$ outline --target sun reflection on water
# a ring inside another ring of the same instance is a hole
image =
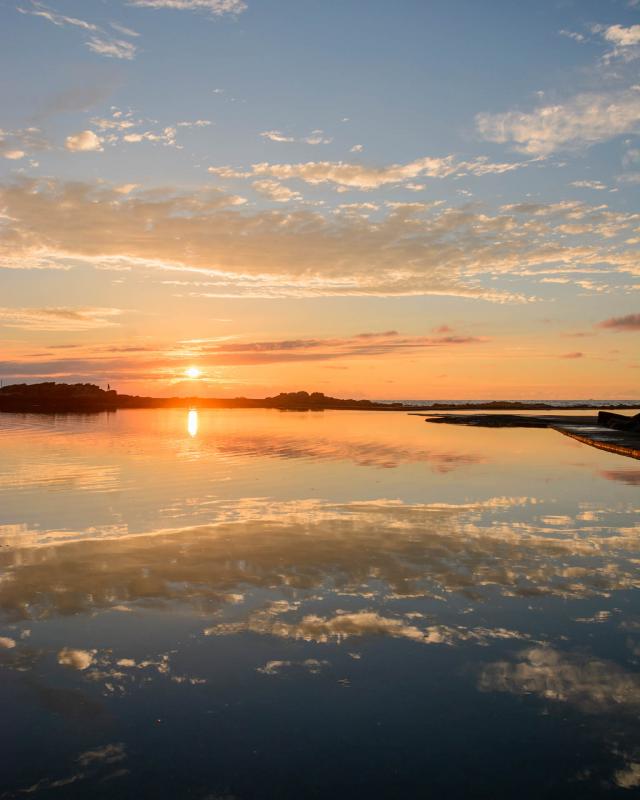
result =
[[[190,409],[188,413],[187,420],[187,428],[188,432],[191,437],[195,437],[198,432],[198,413],[197,409]]]

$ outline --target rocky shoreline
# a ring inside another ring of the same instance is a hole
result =
[[[539,415],[495,414],[451,414],[425,415],[425,422],[440,424],[448,424],[495,428],[550,428],[588,445],[632,458],[640,459],[640,414],[629,416],[606,411],[601,411],[596,416]]]

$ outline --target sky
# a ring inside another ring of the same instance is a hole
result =
[[[640,0],[250,0],[0,0],[0,377],[4,382],[89,381],[124,392],[150,395],[263,396],[304,389],[337,396],[393,399],[640,399]]]

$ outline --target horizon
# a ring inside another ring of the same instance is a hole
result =
[[[518,404],[535,404],[544,403],[560,405],[582,404],[625,404],[633,408],[640,404],[637,399],[620,397],[606,399],[594,397],[584,398],[556,398],[550,401],[538,398],[524,398],[520,399],[504,398],[497,399],[477,397],[473,398],[403,398],[346,396],[338,398],[316,390],[295,389],[285,392],[280,392],[262,397],[239,395],[222,397],[214,395],[190,394],[147,396],[151,399],[201,400],[205,401],[218,400],[260,400],[296,394],[319,395],[331,400],[360,401],[364,400],[374,403],[383,404],[401,403],[406,405],[431,404],[455,404],[479,405],[491,403]],[[88,382],[68,383],[61,381],[26,381],[6,384],[0,378],[0,391],[14,387],[33,386],[60,385],[70,387],[89,385],[102,391],[110,391],[122,396],[132,396],[118,391],[118,387],[104,386]]]
[[[299,4],[286,0],[263,4],[250,0],[119,0],[107,3],[26,0],[1,5],[3,74],[0,131],[0,369],[4,382],[90,382],[118,387],[119,393],[166,397],[265,397],[309,386],[333,397],[398,400],[640,400],[638,341],[640,130],[640,8],[628,1],[561,3],[545,0],[534,8],[496,0],[479,7],[470,0],[388,3]]]

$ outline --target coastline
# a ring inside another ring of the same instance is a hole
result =
[[[640,459],[640,431],[638,427],[638,417],[629,417],[604,411],[597,416],[537,415],[526,416],[515,414],[475,414],[463,415],[449,414],[423,415],[426,422],[437,424],[448,424],[475,427],[500,428],[549,428],[590,446],[630,458]]]
[[[98,413],[129,409],[181,408],[216,409],[274,409],[286,411],[333,410],[398,411],[407,413],[453,411],[516,411],[627,410],[640,409],[640,402],[624,401],[596,402],[592,401],[555,403],[547,401],[531,402],[516,401],[436,402],[426,404],[333,398],[318,392],[290,392],[264,398],[211,398],[194,396],[165,398],[120,394],[114,390],[103,390],[92,384],[61,384],[50,382],[37,384],[13,384],[0,388],[0,412],[21,413]]]

